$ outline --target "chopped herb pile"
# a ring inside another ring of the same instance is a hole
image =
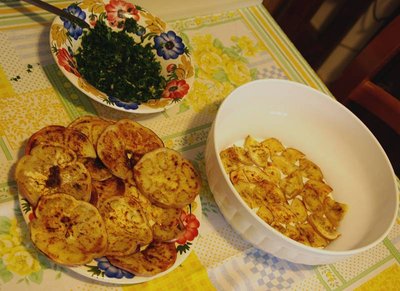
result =
[[[140,43],[136,43],[134,39],[127,34],[127,32],[135,32],[138,28],[136,21],[128,18],[125,22],[125,28],[120,31],[114,31],[106,25],[104,21],[99,19],[94,28],[83,36],[81,46],[75,55],[79,72],[84,78],[87,81],[95,87],[108,95],[125,102],[134,102],[138,104],[146,102],[150,99],[159,99],[161,96],[166,84],[166,80],[161,74],[161,64],[156,60],[150,44],[144,45]]]

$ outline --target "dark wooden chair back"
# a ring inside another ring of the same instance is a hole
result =
[[[303,1],[297,0],[264,0],[263,4],[269,11],[279,25],[314,70],[317,70],[345,36],[357,21],[365,12],[374,0],[353,0],[349,1],[337,0],[333,10],[329,15],[329,19],[326,19],[321,27],[313,27],[312,19],[326,0],[307,0]]]
[[[380,31],[355,58],[346,68],[341,75],[330,87],[331,93],[342,103],[347,105],[352,101],[357,103],[376,116],[400,135],[400,16],[396,16],[393,20]]]

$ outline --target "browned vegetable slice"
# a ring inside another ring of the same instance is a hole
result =
[[[200,177],[191,162],[183,157],[179,152],[168,148],[158,148],[144,155],[134,167],[134,178],[138,188],[143,194],[149,198],[152,203],[164,208],[181,208],[193,202],[196,197],[199,193],[201,185]]]
[[[45,144],[39,144],[32,149],[30,155],[25,155],[18,161],[15,173],[15,177],[17,182],[20,193],[27,199],[32,206],[36,205],[41,196],[59,192],[66,193],[73,196],[79,200],[89,201],[91,193],[91,178],[89,173],[84,165],[77,161],[76,154],[71,150],[63,146],[53,144],[49,145]]]
[[[54,261],[61,264],[70,266],[81,265],[89,262],[95,258],[103,256],[107,248],[107,234],[104,222],[98,211],[94,206],[87,202],[76,200],[73,196],[62,193],[53,194],[42,196],[35,210],[35,214],[36,218],[29,223],[31,239],[35,246],[47,256]]]
[[[145,250],[126,256],[116,257],[118,256],[108,256],[109,261],[115,266],[130,272],[138,276],[153,276],[167,270],[172,267],[175,262],[177,257],[177,253],[176,248],[174,243],[151,243]]]
[[[86,135],[76,130],[62,126],[56,125],[51,125],[43,128],[33,134],[29,139],[26,146],[25,151],[26,154],[29,154],[33,148],[40,144],[60,144],[69,148],[73,150],[77,155],[79,159],[88,158],[96,158],[96,153],[94,148],[91,142]]]
[[[111,120],[107,120],[96,116],[88,115],[84,115],[86,116],[81,116],[77,118],[72,122],[68,126],[68,128],[74,129],[79,131],[86,135],[92,143],[94,147],[96,147],[98,138],[107,126],[111,125],[116,122]]]
[[[107,127],[102,133],[98,139],[97,144],[97,152],[98,156],[101,160],[115,176],[123,179],[127,178],[133,167],[145,153],[164,146],[163,141],[150,129],[138,123],[128,119],[123,119]]]
[[[105,255],[125,256],[136,252],[137,247],[149,244],[153,239],[152,231],[147,219],[140,205],[136,200],[126,197],[114,196],[101,203],[98,208],[100,213],[103,218],[108,236],[108,247]]]

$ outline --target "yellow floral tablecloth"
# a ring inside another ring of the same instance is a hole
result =
[[[196,76],[192,90],[186,99],[164,113],[152,116],[136,116],[111,110],[107,107],[91,101],[73,87],[57,68],[51,56],[48,38],[52,15],[30,5],[11,0],[1,0],[0,5],[0,257],[0,290],[159,290],[269,290],[282,289],[305,290],[342,290],[346,289],[369,290],[400,290],[400,221],[399,218],[387,238],[373,249],[336,264],[313,267],[289,263],[256,249],[238,236],[222,217],[207,186],[204,161],[204,147],[209,129],[221,101],[235,88],[253,79],[270,78],[288,79],[307,84],[328,94],[328,90],[275,23],[263,6],[258,5],[206,16],[170,21],[170,26],[184,36],[196,65]],[[29,241],[26,227],[16,201],[17,190],[13,175],[16,160],[21,156],[26,139],[35,131],[46,125],[53,124],[67,125],[72,119],[85,114],[93,114],[113,119],[131,118],[149,127],[162,137],[166,145],[179,151],[193,162],[199,170],[204,181],[201,196],[203,216],[199,236],[188,259],[180,266],[168,275],[147,283],[129,286],[105,284],[80,276],[50,262],[36,251]],[[52,4],[65,8],[71,1],[51,0]]]

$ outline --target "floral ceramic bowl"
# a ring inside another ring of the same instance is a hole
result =
[[[201,203],[200,198],[198,195],[194,202],[184,208],[180,218],[186,230],[176,239],[175,244],[177,253],[177,257],[174,265],[165,271],[153,276],[146,277],[142,276],[136,276],[124,270],[112,265],[106,257],[95,258],[94,260],[87,264],[75,267],[68,267],[69,270],[88,278],[105,283],[120,284],[136,284],[146,282],[165,275],[175,269],[183,263],[189,255],[198,236],[198,231],[201,221]],[[29,225],[30,221],[35,218],[32,206],[28,201],[20,195],[18,195],[19,206],[25,221]]]
[[[150,99],[145,102],[129,101],[105,93],[96,88],[96,84],[91,84],[83,78],[78,67],[76,57],[78,50],[81,46],[82,39],[86,33],[83,29],[67,20],[57,16],[51,25],[50,42],[52,54],[59,68],[73,85],[89,97],[96,101],[118,110],[134,113],[153,113],[162,111],[174,105],[188,94],[194,80],[194,71],[188,48],[184,44],[181,37],[171,30],[167,26],[161,19],[153,15],[141,7],[124,0],[102,0],[96,1],[84,0],[81,2],[72,4],[63,10],[86,21],[93,28],[100,19],[115,32],[124,30],[136,43],[143,46],[150,45],[156,61],[160,64],[161,68],[160,74],[166,82],[161,89],[161,95]],[[138,26],[135,32],[126,32],[124,26],[128,18],[134,19]]]

